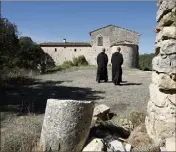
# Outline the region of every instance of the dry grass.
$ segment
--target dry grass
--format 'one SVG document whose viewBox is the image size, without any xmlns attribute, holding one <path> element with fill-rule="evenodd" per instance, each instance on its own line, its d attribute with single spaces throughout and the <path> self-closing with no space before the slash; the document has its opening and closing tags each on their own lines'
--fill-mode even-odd
<svg viewBox="0 0 176 152">
<path fill-rule="evenodd" d="M 1 128 L 1 152 L 32 152 L 33 150 L 33 146 L 34 148 L 36 144 L 40 137 L 41 130 L 42 124 L 43 116 L 39 115 L 40 116 L 31 115 L 27 115 L 29 116 L 24 116 L 16 117 L 10 120 L 10 122 L 3 128 Z"/>
<path fill-rule="evenodd" d="M 139 152 L 143 151 L 150 152 L 158 152 L 160 151 L 159 146 L 153 144 L 152 140 L 149 137 L 146 130 L 145 125 L 144 123 L 140 124 L 139 126 L 135 127 L 135 128 L 131 133 L 130 137 L 128 139 L 128 143 L 132 145 L 133 149 L 132 148 L 132 152 Z"/>
</svg>

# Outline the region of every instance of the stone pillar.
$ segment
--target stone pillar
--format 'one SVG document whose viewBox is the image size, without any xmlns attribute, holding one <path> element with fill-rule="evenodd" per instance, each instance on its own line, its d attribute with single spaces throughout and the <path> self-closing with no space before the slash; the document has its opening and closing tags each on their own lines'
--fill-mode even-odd
<svg viewBox="0 0 176 152">
<path fill-rule="evenodd" d="M 67 152 L 81 152 L 88 136 L 90 128 L 93 112 L 94 106 L 94 102 L 88 101 L 63 100 L 52 99 L 48 99 L 45 114 L 42 130 L 41 134 L 40 145 L 40 150 L 43 151 L 51 151 L 58 152 L 56 151 Z"/>
<path fill-rule="evenodd" d="M 157 14 L 157 18 L 158 26 L 155 30 L 156 34 L 157 33 L 155 45 L 156 45 L 155 52 L 156 55 L 153 60 L 153 64 L 152 83 L 149 88 L 150 92 L 150 99 L 148 103 L 147 111 L 148 115 L 146 118 L 146 128 L 148 133 L 151 138 L 153 138 L 154 142 L 158 144 L 167 138 L 175 135 L 176 111 L 176 0 L 158 0 L 157 5 L 158 9 Z"/>
</svg>

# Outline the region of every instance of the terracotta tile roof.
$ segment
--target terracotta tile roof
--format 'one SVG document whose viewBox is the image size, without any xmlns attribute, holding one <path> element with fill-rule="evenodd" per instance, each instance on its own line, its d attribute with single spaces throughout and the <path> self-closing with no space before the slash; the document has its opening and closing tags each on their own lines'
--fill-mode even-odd
<svg viewBox="0 0 176 152">
<path fill-rule="evenodd" d="M 62 47 L 66 46 L 64 47 L 91 47 L 91 44 L 88 42 L 43 42 L 45 43 L 40 43 L 41 48 L 43 46 L 44 47 L 45 46 L 50 47 L 54 47 L 58 46 Z"/>
<path fill-rule="evenodd" d="M 91 32 L 92 33 L 101 29 L 106 28 L 111 26 L 123 29 L 129 31 L 130 31 L 139 35 L 142 35 L 140 33 L 127 29 L 117 26 L 111 24 L 106 26 L 105 26 L 97 29 L 90 32 L 89 33 L 91 36 Z"/>
</svg>

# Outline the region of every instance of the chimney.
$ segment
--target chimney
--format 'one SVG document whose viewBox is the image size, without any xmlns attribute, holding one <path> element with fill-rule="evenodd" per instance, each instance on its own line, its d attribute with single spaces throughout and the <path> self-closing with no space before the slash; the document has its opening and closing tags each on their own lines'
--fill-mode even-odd
<svg viewBox="0 0 176 152">
<path fill-rule="evenodd" d="M 63 39 L 63 42 L 66 43 L 66 39 Z"/>
</svg>

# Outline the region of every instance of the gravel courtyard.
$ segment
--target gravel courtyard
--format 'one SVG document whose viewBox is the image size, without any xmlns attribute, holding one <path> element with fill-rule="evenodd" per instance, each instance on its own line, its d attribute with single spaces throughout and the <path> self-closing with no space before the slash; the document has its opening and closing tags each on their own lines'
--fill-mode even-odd
<svg viewBox="0 0 176 152">
<path fill-rule="evenodd" d="M 55 81 L 61 83 L 52 83 L 58 87 L 64 87 L 60 91 L 55 90 L 54 94 L 60 94 L 57 98 L 65 99 L 88 100 L 93 100 L 97 103 L 103 103 L 111 107 L 112 111 L 117 113 L 126 114 L 132 110 L 136 110 L 142 112 L 146 111 L 147 104 L 149 97 L 149 85 L 151 81 L 151 72 L 146 72 L 134 69 L 127 69 L 123 70 L 123 81 L 122 86 L 114 86 L 114 84 L 110 82 L 111 78 L 111 71 L 109 68 L 108 72 L 109 78 L 109 82 L 103 83 L 98 84 L 95 80 L 96 76 L 96 68 L 91 68 L 87 69 L 82 69 L 77 71 L 67 72 L 59 72 L 52 74 L 43 75 L 36 78 L 43 80 L 44 81 Z"/>
</svg>

